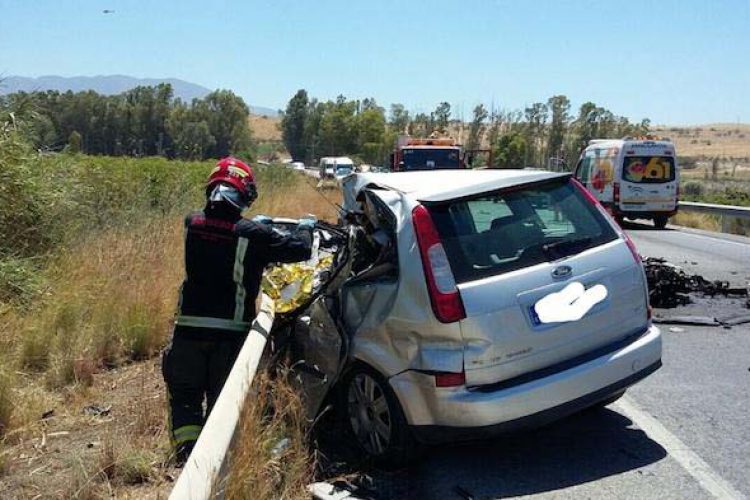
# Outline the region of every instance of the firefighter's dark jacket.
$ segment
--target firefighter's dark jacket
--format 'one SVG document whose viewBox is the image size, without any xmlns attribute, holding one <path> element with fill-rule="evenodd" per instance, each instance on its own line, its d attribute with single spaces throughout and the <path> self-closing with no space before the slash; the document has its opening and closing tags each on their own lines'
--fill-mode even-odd
<svg viewBox="0 0 750 500">
<path fill-rule="evenodd" d="M 194 213 L 185 218 L 185 256 L 186 278 L 182 284 L 178 316 L 176 321 L 175 336 L 204 340 L 221 336 L 238 337 L 247 333 L 256 314 L 255 305 L 264 268 L 271 262 L 295 262 L 309 259 L 311 254 L 311 229 L 301 228 L 288 234 L 283 233 L 267 225 L 243 218 L 237 213 L 220 205 L 208 205 L 205 210 Z"/>
</svg>

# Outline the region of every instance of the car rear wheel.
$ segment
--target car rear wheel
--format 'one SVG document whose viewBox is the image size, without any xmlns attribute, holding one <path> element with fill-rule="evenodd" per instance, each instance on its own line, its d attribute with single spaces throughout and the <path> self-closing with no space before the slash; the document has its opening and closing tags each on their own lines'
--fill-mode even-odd
<svg viewBox="0 0 750 500">
<path fill-rule="evenodd" d="M 654 220 L 654 224 L 656 228 L 660 229 L 664 229 L 666 226 L 668 221 L 668 217 L 666 216 L 657 216 L 652 220 Z"/>
<path fill-rule="evenodd" d="M 347 377 L 344 390 L 347 420 L 359 446 L 368 456 L 385 465 L 400 466 L 412 459 L 415 451 L 415 444 L 412 437 L 400 406 L 394 394 L 383 377 L 375 371 L 363 365 L 359 365 L 354 368 Z"/>
</svg>

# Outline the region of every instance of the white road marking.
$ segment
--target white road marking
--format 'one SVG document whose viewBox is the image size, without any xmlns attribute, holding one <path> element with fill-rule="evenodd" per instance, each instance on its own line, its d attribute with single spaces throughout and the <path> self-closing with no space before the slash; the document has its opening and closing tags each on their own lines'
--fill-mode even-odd
<svg viewBox="0 0 750 500">
<path fill-rule="evenodd" d="M 680 234 L 693 236 L 696 237 L 711 240 L 715 242 L 717 241 L 723 243 L 727 243 L 737 245 L 746 248 L 750 245 L 743 243 L 725 239 L 689 232 L 683 231 L 679 231 Z"/>
<path fill-rule="evenodd" d="M 716 473 L 706 462 L 684 443 L 669 431 L 655 418 L 639 407 L 631 398 L 625 396 L 613 405 L 617 410 L 630 419 L 652 439 L 661 445 L 700 485 L 706 491 L 718 499 L 730 499 L 737 500 L 746 499 L 745 495 L 737 490 L 729 483 Z"/>
</svg>

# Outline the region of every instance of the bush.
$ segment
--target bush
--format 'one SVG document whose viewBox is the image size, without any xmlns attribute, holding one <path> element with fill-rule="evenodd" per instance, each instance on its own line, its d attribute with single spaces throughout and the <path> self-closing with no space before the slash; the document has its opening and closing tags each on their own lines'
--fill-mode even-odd
<svg viewBox="0 0 750 500">
<path fill-rule="evenodd" d="M 25 305 L 28 305 L 33 297 L 37 295 L 43 288 L 43 281 L 40 275 L 38 264 L 33 259 L 27 258 L 11 257 L 0 258 L 0 303 L 5 302 L 20 302 Z"/>
<path fill-rule="evenodd" d="M 703 195 L 703 187 L 701 183 L 693 181 L 685 183 L 682 189 L 684 195 L 692 197 L 698 197 Z"/>
<path fill-rule="evenodd" d="M 110 437 L 106 440 L 99 459 L 100 471 L 111 483 L 133 485 L 148 482 L 153 474 L 152 467 L 155 457 L 153 453 L 133 447 L 120 441 L 116 442 Z"/>
<path fill-rule="evenodd" d="M 125 484 L 138 484 L 148 482 L 152 474 L 152 468 L 151 464 L 154 460 L 153 454 L 143 450 L 133 449 L 124 454 L 120 461 L 116 466 L 116 478 L 120 480 Z"/>
<path fill-rule="evenodd" d="M 0 303 L 19 299 L 27 301 L 40 291 L 42 285 L 37 278 L 40 264 L 48 256 L 66 247 L 78 245 L 81 239 L 90 238 L 109 228 L 142 224 L 153 215 L 180 215 L 201 202 L 203 183 L 211 167 L 211 162 L 184 162 L 155 158 L 143 159 L 92 157 L 74 155 L 32 156 L 20 145 L 10 142 L 11 147 L 0 154 L 0 223 Z"/>
</svg>

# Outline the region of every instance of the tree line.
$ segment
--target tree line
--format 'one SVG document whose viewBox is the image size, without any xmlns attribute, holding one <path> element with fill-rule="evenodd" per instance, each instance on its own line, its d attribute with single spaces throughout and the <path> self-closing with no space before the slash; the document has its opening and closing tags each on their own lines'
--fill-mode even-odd
<svg viewBox="0 0 750 500">
<path fill-rule="evenodd" d="M 228 90 L 217 90 L 200 99 L 187 103 L 174 96 L 171 84 L 161 84 L 157 86 L 141 86 L 117 95 L 103 95 L 93 91 L 75 92 L 21 92 L 0 96 L 0 113 L 5 121 L 17 123 L 26 140 L 39 150 L 57 151 L 67 148 L 71 151 L 97 155 L 165 156 L 171 158 L 194 159 L 216 158 L 231 154 L 248 153 L 252 146 L 252 136 L 248 125 L 249 109 L 242 99 Z"/>
<path fill-rule="evenodd" d="M 575 162 L 581 150 L 594 138 L 618 138 L 630 135 L 642 135 L 649 131 L 650 122 L 647 118 L 636 124 L 592 102 L 583 103 L 576 114 L 572 114 L 570 100 L 564 95 L 551 96 L 546 102 L 537 102 L 521 110 L 488 109 L 482 103 L 476 106 L 469 121 L 455 116 L 449 102 L 442 102 L 431 112 L 412 113 L 401 103 L 391 104 L 388 113 L 371 98 L 351 101 L 340 95 L 336 100 L 321 101 L 310 97 L 303 88 L 290 99 L 282 116 L 281 126 L 284 145 L 294 159 L 311 163 L 322 156 L 345 155 L 355 156 L 365 163 L 385 164 L 399 134 L 424 137 L 434 133 L 453 136 L 470 150 L 492 149 L 492 167 L 515 168 L 530 166 L 546 167 L 564 162 L 569 165 Z"/>
</svg>

